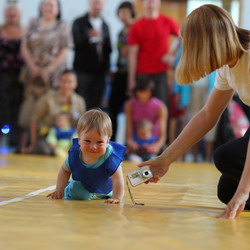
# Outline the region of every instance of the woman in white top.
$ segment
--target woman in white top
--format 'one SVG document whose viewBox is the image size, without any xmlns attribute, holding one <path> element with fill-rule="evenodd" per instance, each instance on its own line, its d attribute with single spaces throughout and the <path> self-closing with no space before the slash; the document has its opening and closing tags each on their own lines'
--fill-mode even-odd
<svg viewBox="0 0 250 250">
<path fill-rule="evenodd" d="M 236 91 L 243 102 L 250 106 L 250 31 L 239 28 L 234 23 L 228 12 L 214 5 L 204 5 L 192 12 L 186 19 L 182 27 L 181 33 L 183 45 L 183 53 L 176 72 L 177 82 L 187 84 L 196 81 L 217 69 L 217 74 L 215 86 L 205 105 L 192 119 L 183 130 L 179 136 L 160 156 L 139 165 L 141 166 L 150 165 L 154 176 L 150 181 L 157 182 L 168 170 L 171 164 L 183 154 L 188 151 L 190 147 L 201 139 L 216 123 Z M 221 201 L 227 204 L 226 208 L 219 218 L 235 218 L 243 209 L 250 209 L 250 201 L 249 197 L 250 187 L 250 146 L 248 146 L 250 134 L 250 128 L 243 137 L 223 145 L 216 150 L 214 157 L 214 161 L 216 166 L 222 174 L 218 187 L 218 196 Z"/>
</svg>

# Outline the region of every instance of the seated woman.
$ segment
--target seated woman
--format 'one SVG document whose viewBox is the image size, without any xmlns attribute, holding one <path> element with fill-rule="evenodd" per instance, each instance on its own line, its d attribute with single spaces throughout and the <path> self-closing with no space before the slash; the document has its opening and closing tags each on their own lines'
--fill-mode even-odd
<svg viewBox="0 0 250 250">
<path fill-rule="evenodd" d="M 151 81 L 143 81 L 138 83 L 134 90 L 134 97 L 130 98 L 125 104 L 126 126 L 126 141 L 128 149 L 127 153 L 129 154 L 135 152 L 139 149 L 139 145 L 135 138 L 136 133 L 136 129 L 141 121 L 145 119 L 152 123 L 152 135 L 158 138 L 147 145 L 148 153 L 153 154 L 158 154 L 166 142 L 167 120 L 168 115 L 166 105 L 162 101 L 155 97 L 153 97 L 153 93 L 154 83 Z"/>
</svg>

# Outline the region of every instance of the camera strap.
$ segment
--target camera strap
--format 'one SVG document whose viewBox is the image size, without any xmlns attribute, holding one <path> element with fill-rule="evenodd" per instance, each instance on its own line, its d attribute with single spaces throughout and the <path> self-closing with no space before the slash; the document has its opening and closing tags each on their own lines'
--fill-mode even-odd
<svg viewBox="0 0 250 250">
<path fill-rule="evenodd" d="M 126 178 L 126 182 L 128 190 L 131 200 L 134 205 L 144 205 L 144 203 L 137 203 L 134 199 L 131 191 L 129 186 L 128 179 L 128 175 Z"/>
</svg>

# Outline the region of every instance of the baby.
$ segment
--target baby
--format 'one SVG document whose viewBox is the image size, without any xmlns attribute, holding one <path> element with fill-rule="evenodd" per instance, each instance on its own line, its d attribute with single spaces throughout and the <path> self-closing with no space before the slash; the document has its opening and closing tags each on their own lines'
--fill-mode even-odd
<svg viewBox="0 0 250 250">
<path fill-rule="evenodd" d="M 112 126 L 110 118 L 107 114 L 100 110 L 93 109 L 88 111 L 82 115 L 78 122 L 77 129 L 78 138 L 73 139 L 73 146 L 70 148 L 68 156 L 58 173 L 56 190 L 47 196 L 53 199 L 61 199 L 90 200 L 95 197 L 102 198 L 107 198 L 106 203 L 118 204 L 122 201 L 124 194 L 124 181 L 121 163 L 123 160 L 126 148 L 119 144 L 110 141 L 112 134 Z M 68 181 L 72 174 L 72 180 Z"/>
<path fill-rule="evenodd" d="M 136 150 L 132 151 L 130 155 L 128 156 L 128 160 L 129 160 L 140 163 L 140 162 L 148 160 L 156 156 L 157 155 L 153 154 L 151 148 L 153 143 L 155 143 L 158 139 L 157 137 L 153 135 L 153 126 L 152 122 L 146 119 L 143 119 L 143 120 L 139 122 L 136 128 L 136 131 L 133 136 L 133 140 L 135 141 L 138 146 Z"/>
<path fill-rule="evenodd" d="M 57 114 L 55 118 L 55 126 L 51 127 L 48 134 L 46 138 L 46 141 L 49 146 L 52 150 L 55 155 L 60 156 L 66 156 L 69 149 L 71 145 L 73 137 L 77 137 L 76 134 L 76 128 L 72 126 L 72 118 L 70 113 L 64 112 L 60 112 L 62 113 Z"/>
</svg>

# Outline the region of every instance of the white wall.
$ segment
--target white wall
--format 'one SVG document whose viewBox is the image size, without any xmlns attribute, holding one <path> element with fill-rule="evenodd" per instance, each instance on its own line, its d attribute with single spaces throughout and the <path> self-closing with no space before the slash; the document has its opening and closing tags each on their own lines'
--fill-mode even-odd
<svg viewBox="0 0 250 250">
<path fill-rule="evenodd" d="M 244 28 L 250 30 L 250 1 L 248 0 L 242 0 L 242 14 L 241 12 L 242 16 L 241 19 L 242 23 L 241 24 L 242 28 Z"/>
<path fill-rule="evenodd" d="M 118 6 L 123 0 L 105 0 L 106 2 L 104 11 L 103 15 L 110 28 L 111 37 L 114 50 L 113 49 L 114 53 L 112 53 L 112 63 L 116 63 L 116 57 L 117 55 L 115 47 L 118 33 L 121 28 L 121 24 L 118 19 L 116 15 L 116 10 Z M 62 18 L 67 21 L 71 25 L 74 19 L 79 16 L 84 14 L 88 8 L 88 0 L 60 0 L 61 4 L 62 12 Z M 22 24 L 27 25 L 30 19 L 38 16 L 38 7 L 40 3 L 40 0 L 19 0 L 22 10 Z M 0 23 L 4 22 L 3 21 L 3 17 L 4 7 L 6 0 L 0 0 Z M 72 57 L 72 52 L 69 57 L 69 66 L 71 65 Z"/>
</svg>

